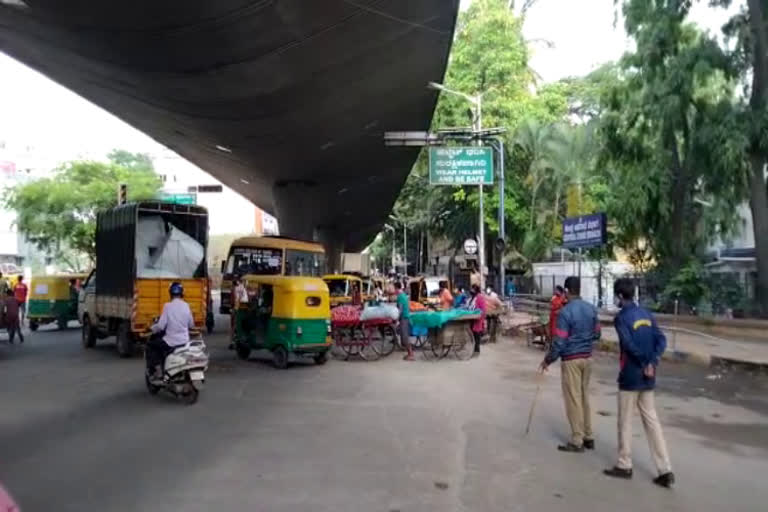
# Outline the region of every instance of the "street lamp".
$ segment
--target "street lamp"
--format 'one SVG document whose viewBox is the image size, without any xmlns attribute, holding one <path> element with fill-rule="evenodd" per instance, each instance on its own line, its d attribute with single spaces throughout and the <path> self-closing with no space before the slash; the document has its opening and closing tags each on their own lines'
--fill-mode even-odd
<svg viewBox="0 0 768 512">
<path fill-rule="evenodd" d="M 433 82 L 428 82 L 428 88 L 461 97 L 471 103 L 474 108 L 473 131 L 478 134 L 482 129 L 482 94 L 478 94 L 474 96 L 458 91 L 450 89 L 439 83 Z M 486 266 L 485 251 L 484 209 L 483 200 L 483 184 L 479 183 L 479 206 L 478 229 L 478 243 L 479 247 L 478 254 L 479 261 L 480 285 L 481 290 L 485 290 L 485 270 Z M 479 146 L 481 141 L 477 141 Z"/>
<path fill-rule="evenodd" d="M 390 230 L 392 233 L 392 250 L 391 261 L 392 269 L 393 273 L 396 273 L 396 235 L 395 228 L 385 223 L 384 228 Z"/>
</svg>

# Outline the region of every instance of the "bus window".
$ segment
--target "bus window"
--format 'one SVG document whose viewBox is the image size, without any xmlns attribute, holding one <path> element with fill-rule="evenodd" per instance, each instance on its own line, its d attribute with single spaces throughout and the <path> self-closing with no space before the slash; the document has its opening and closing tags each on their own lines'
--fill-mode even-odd
<svg viewBox="0 0 768 512">
<path fill-rule="evenodd" d="M 324 274 L 325 264 L 325 255 L 320 252 L 316 252 L 291 249 L 286 249 L 286 258 L 285 275 L 292 276 L 302 276 L 319 277 Z"/>
<path fill-rule="evenodd" d="M 250 274 L 259 275 L 280 275 L 282 272 L 282 249 L 252 248 L 234 248 L 227 263 L 227 273 L 238 275 Z"/>
</svg>

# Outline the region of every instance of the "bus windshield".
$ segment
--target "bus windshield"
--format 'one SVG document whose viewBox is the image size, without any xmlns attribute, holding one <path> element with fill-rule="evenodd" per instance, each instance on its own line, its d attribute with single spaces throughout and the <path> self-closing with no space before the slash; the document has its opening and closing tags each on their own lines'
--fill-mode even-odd
<svg viewBox="0 0 768 512">
<path fill-rule="evenodd" d="M 244 275 L 244 274 L 265 275 L 280 275 L 282 271 L 282 255 L 283 251 L 280 249 L 240 247 L 242 248 L 233 248 L 229 257 L 226 270 L 227 274 Z"/>
<path fill-rule="evenodd" d="M 325 271 L 325 254 L 321 252 L 307 251 L 303 250 L 287 249 L 286 253 L 285 276 L 302 276 L 319 277 L 323 275 Z"/>
</svg>

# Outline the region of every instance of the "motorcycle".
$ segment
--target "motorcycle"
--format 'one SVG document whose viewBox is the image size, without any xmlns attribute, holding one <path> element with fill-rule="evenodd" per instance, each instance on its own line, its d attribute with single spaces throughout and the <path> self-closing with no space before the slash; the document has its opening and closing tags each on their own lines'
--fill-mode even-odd
<svg viewBox="0 0 768 512">
<path fill-rule="evenodd" d="M 163 389 L 180 398 L 186 403 L 191 405 L 197 401 L 199 393 L 204 388 L 205 372 L 208 367 L 209 358 L 204 341 L 200 332 L 190 331 L 190 340 L 187 344 L 177 347 L 164 359 L 162 377 L 158 378 L 150 374 L 148 369 L 145 374 L 146 385 L 150 394 L 155 395 Z"/>
</svg>

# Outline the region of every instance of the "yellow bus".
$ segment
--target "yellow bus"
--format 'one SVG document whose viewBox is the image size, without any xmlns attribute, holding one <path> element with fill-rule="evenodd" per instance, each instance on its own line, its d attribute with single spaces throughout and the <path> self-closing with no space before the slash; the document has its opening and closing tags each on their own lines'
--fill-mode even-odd
<svg viewBox="0 0 768 512">
<path fill-rule="evenodd" d="M 228 314 L 232 306 L 231 291 L 233 279 L 246 274 L 268 276 L 297 276 L 320 277 L 325 274 L 325 252 L 322 244 L 275 236 L 251 236 L 239 238 L 233 241 L 230 247 L 227 260 L 223 261 L 221 267 L 222 277 L 220 314 Z"/>
</svg>

